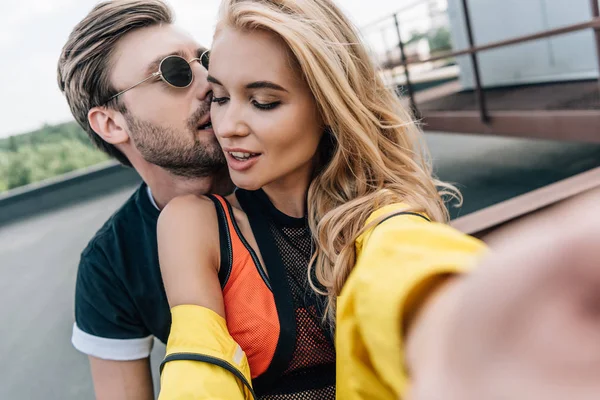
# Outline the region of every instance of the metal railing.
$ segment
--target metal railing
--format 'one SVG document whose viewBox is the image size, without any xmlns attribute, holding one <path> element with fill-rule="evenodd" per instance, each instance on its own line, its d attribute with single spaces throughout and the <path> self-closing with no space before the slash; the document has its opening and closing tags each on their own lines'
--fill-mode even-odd
<svg viewBox="0 0 600 400">
<path fill-rule="evenodd" d="M 485 124 L 491 122 L 487 106 L 485 93 L 481 81 L 481 72 L 477 53 L 508 46 L 590 29 L 594 29 L 598 67 L 600 72 L 600 8 L 597 0 L 590 0 L 592 19 L 588 21 L 548 30 L 533 34 L 520 36 L 500 41 L 488 43 L 484 45 L 476 46 L 468 0 L 461 0 L 462 10 L 469 47 L 462 50 L 444 52 L 424 59 L 408 59 L 405 50 L 405 41 L 403 41 L 400 29 L 400 20 L 398 15 L 430 0 L 419 0 L 390 15 L 373 22 L 362 29 L 368 28 L 391 17 L 394 22 L 400 54 L 400 62 L 395 66 L 403 66 L 406 81 L 405 85 L 411 108 L 416 117 L 421 117 L 416 103 L 413 85 L 410 78 L 409 65 L 422 64 L 460 56 L 469 55 L 471 59 L 477 104 L 481 121 Z"/>
</svg>

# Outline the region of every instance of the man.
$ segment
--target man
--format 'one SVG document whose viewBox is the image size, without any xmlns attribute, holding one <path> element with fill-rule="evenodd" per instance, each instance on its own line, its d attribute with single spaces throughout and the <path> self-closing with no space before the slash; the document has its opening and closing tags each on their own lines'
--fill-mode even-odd
<svg viewBox="0 0 600 400">
<path fill-rule="evenodd" d="M 187 35 L 173 27 L 171 10 L 160 0 L 122 0 L 101 2 L 75 27 L 62 51 L 58 64 L 58 81 L 75 118 L 98 147 L 124 164 L 135 168 L 144 182 L 126 203 L 100 229 L 82 253 L 76 285 L 75 314 L 72 341 L 76 348 L 89 356 L 97 399 L 152 399 L 153 395 L 149 358 L 154 336 L 166 343 L 170 325 L 170 313 L 161 278 L 157 254 L 156 225 L 160 209 L 176 196 L 190 193 L 227 192 L 231 187 L 222 153 L 214 136 L 209 117 L 210 93 L 201 56 L 205 50 Z"/>
</svg>

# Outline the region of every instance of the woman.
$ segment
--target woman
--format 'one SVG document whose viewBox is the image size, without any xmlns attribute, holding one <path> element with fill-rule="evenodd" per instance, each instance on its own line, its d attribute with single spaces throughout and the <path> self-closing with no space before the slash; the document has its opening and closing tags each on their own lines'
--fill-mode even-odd
<svg viewBox="0 0 600 400">
<path fill-rule="evenodd" d="M 202 343 L 207 319 L 222 317 L 220 337 L 226 337 L 225 320 L 229 332 L 247 356 L 255 390 L 269 398 L 334 398 L 335 372 L 335 350 L 331 339 L 336 299 L 354 264 L 355 239 L 363 232 L 368 219 L 378 222 L 396 212 L 406 213 L 400 220 L 404 230 L 421 230 L 420 235 L 435 236 L 439 230 L 446 231 L 470 259 L 484 246 L 427 219 L 443 222 L 447 216 L 441 196 L 436 186 L 453 189 L 435 180 L 421 152 L 420 133 L 393 93 L 386 89 L 351 24 L 330 0 L 308 1 L 223 1 L 209 68 L 209 80 L 213 86 L 212 118 L 214 130 L 226 155 L 232 180 L 240 189 L 226 199 L 191 197 L 174 200 L 162 213 L 159 224 L 159 251 L 164 282 L 173 312 L 173 332 L 169 340 L 169 354 L 183 351 L 176 343 L 190 341 L 188 333 Z M 166 375 L 185 377 L 184 363 L 168 356 L 163 381 L 163 395 L 172 390 Z M 437 274 L 439 268 L 426 266 L 409 279 L 420 281 Z M 450 270 L 463 269 L 462 265 L 439 270 L 445 274 Z M 196 320 L 197 332 L 188 327 Z M 308 273 L 311 255 L 314 268 Z M 209 368 L 198 363 L 195 368 Z"/>
<path fill-rule="evenodd" d="M 232 179 L 239 189 L 226 199 L 194 197 L 177 198 L 166 207 L 159 220 L 159 252 L 165 286 L 172 309 L 173 323 L 163 370 L 161 398 L 212 398 L 333 399 L 335 350 L 329 333 L 336 329 L 339 399 L 404 397 L 408 387 L 407 369 L 418 375 L 416 359 L 429 351 L 433 333 L 448 325 L 440 321 L 463 286 L 448 277 L 470 269 L 484 252 L 484 245 L 445 226 L 447 216 L 442 197 L 455 193 L 452 187 L 435 180 L 423 154 L 419 130 L 394 95 L 385 88 L 351 24 L 330 0 L 223 0 L 208 73 L 213 86 L 212 124 L 226 156 Z"/>
</svg>

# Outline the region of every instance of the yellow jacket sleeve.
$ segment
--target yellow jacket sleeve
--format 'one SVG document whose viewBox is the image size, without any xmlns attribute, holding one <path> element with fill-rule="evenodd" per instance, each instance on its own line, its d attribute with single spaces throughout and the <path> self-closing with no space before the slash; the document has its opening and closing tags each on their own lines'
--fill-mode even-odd
<svg viewBox="0 0 600 400">
<path fill-rule="evenodd" d="M 250 370 L 246 356 L 240 347 L 229 334 L 225 320 L 210 309 L 194 305 L 180 305 L 172 308 L 172 324 L 167 346 L 166 356 L 161 366 L 161 388 L 159 400 L 191 400 L 210 399 L 247 400 L 256 398 L 251 385 Z"/>
<path fill-rule="evenodd" d="M 337 398 L 345 400 L 366 399 L 401 399 L 406 394 L 409 384 L 404 365 L 403 334 L 402 330 L 403 318 L 414 311 L 416 300 L 425 296 L 430 282 L 445 275 L 466 272 L 474 265 L 485 249 L 483 243 L 444 224 L 430 222 L 421 215 L 408 213 L 398 214 L 408 208 L 400 203 L 381 208 L 371 215 L 366 224 L 385 216 L 397 214 L 385 219 L 377 226 L 367 231 L 356 240 L 357 261 L 338 299 L 336 333 L 337 369 Z"/>
</svg>

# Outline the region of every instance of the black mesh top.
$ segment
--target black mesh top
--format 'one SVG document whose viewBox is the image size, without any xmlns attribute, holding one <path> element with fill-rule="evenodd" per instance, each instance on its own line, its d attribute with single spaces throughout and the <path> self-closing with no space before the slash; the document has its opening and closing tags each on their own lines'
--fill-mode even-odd
<svg viewBox="0 0 600 400">
<path fill-rule="evenodd" d="M 335 399 L 335 349 L 329 331 L 322 322 L 324 298 L 317 296 L 309 285 L 307 272 L 312 250 L 312 241 L 306 218 L 294 218 L 286 215 L 275 208 L 262 190 L 254 191 L 244 191 L 237 189 L 236 194 L 242 207 L 247 212 L 245 206 L 251 202 L 252 207 L 263 220 L 261 226 L 269 232 L 262 232 L 263 238 L 267 236 L 275 246 L 263 250 L 256 229 L 256 224 L 252 227 L 268 271 L 271 285 L 276 284 L 265 251 L 273 252 L 275 248 L 284 270 L 287 286 L 287 301 L 291 300 L 295 322 L 295 342 L 286 367 L 281 369 L 279 378 L 262 393 L 257 389 L 261 399 L 276 400 L 320 400 Z M 280 308 L 281 300 L 277 305 L 279 314 Z M 252 215 L 248 216 L 252 226 Z M 274 288 L 277 303 L 277 294 Z"/>
</svg>

